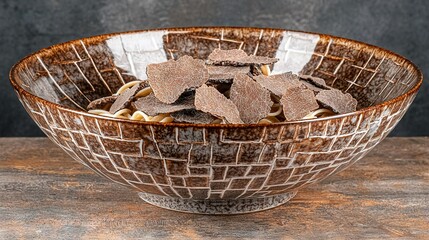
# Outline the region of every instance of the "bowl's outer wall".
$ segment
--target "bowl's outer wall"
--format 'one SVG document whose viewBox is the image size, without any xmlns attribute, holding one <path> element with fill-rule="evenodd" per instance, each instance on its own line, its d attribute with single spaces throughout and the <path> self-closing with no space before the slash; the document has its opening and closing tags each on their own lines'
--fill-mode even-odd
<svg viewBox="0 0 429 240">
<path fill-rule="evenodd" d="M 193 199 L 229 199 L 241 197 L 269 196 L 294 191 L 298 188 L 321 180 L 349 166 L 367 153 L 389 133 L 403 116 L 416 95 L 416 91 L 408 92 L 421 83 L 420 74 L 409 62 L 396 55 L 380 49 L 355 42 L 328 36 L 268 29 L 193 28 L 103 36 L 71 42 L 42 51 L 24 60 L 16 66 L 11 75 L 14 87 L 26 110 L 47 136 L 76 160 L 115 182 L 136 188 L 140 191 L 154 194 Z M 387 101 L 380 105 L 340 117 L 321 120 L 262 126 L 215 126 L 142 124 L 137 122 L 116 120 L 86 114 L 72 109 L 85 108 L 89 101 L 116 91 L 123 83 L 145 77 L 144 69 L 147 64 L 185 55 L 204 58 L 217 46 L 224 49 L 241 48 L 250 54 L 264 55 L 280 58 L 280 62 L 274 66 L 274 71 L 291 71 L 325 78 L 328 84 L 350 93 L 358 99 L 360 109 Z"/>
</svg>

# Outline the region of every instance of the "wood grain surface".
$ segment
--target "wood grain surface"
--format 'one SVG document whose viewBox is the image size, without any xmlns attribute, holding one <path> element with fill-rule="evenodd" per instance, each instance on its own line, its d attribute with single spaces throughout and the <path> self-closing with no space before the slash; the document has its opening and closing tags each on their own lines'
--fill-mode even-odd
<svg viewBox="0 0 429 240">
<path fill-rule="evenodd" d="M 211 216 L 180 213 L 162 209 L 144 203 L 133 190 L 111 183 L 74 161 L 46 138 L 0 138 L 0 239 L 165 239 L 251 239 L 360 239 L 364 238 L 377 239 L 390 238 L 411 239 L 429 239 L 429 138 L 387 138 L 366 157 L 348 169 L 317 184 L 300 190 L 295 198 L 287 204 L 271 210 L 251 214 L 228 216 Z"/>
</svg>

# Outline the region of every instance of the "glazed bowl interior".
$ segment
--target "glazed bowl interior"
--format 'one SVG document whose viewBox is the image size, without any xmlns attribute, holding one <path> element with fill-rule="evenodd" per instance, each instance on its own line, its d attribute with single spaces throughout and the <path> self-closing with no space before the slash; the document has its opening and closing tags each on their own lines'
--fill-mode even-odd
<svg viewBox="0 0 429 240">
<path fill-rule="evenodd" d="M 199 28 L 163 29 L 110 34 L 71 41 L 44 49 L 25 58 L 14 66 L 10 74 L 10 80 L 18 96 L 28 113 L 48 137 L 77 161 L 110 180 L 137 190 L 143 200 L 158 206 L 179 211 L 212 214 L 231 214 L 252 212 L 271 208 L 286 202 L 293 197 L 299 188 L 319 181 L 346 168 L 361 158 L 379 143 L 396 125 L 408 109 L 422 82 L 421 72 L 411 62 L 396 54 L 380 48 L 351 40 L 320 34 L 274 29 L 208 27 Z M 249 54 L 280 58 L 271 69 L 273 74 L 291 71 L 323 78 L 328 85 L 349 93 L 358 100 L 358 111 L 324 118 L 272 124 L 212 124 L 156 123 L 119 119 L 90 114 L 85 109 L 90 101 L 114 93 L 127 82 L 146 79 L 146 66 L 151 63 L 158 63 L 188 55 L 205 60 L 214 48 L 229 49 L 242 49 Z"/>
<path fill-rule="evenodd" d="M 137 79 L 146 80 L 146 66 L 151 63 L 157 63 L 187 55 L 206 60 L 209 53 L 215 48 L 228 49 L 240 48 L 249 54 L 273 57 L 281 59 L 273 66 L 272 73 L 292 72 L 321 77 L 331 86 L 353 95 L 358 101 L 358 109 L 376 105 L 393 99 L 405 94 L 417 86 L 421 80 L 421 74 L 409 61 L 389 51 L 357 42 L 325 35 L 272 29 L 236 28 L 183 28 L 145 31 L 113 34 L 73 41 L 43 50 L 27 58 L 15 67 L 11 73 L 12 79 L 16 86 L 38 97 L 68 108 L 84 110 L 90 101 L 113 93 L 125 83 Z"/>
</svg>

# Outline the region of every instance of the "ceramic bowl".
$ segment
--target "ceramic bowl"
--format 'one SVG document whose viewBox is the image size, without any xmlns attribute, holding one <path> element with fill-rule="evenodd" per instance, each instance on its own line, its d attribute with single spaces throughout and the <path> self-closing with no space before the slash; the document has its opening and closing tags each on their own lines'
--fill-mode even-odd
<svg viewBox="0 0 429 240">
<path fill-rule="evenodd" d="M 377 145 L 395 126 L 411 104 L 422 82 L 422 73 L 410 61 L 392 52 L 360 42 L 322 34 L 275 29 L 217 27 L 197 27 L 147 30 L 103 35 L 76 40 L 43 49 L 23 59 L 13 67 L 10 73 L 10 80 L 25 109 L 46 135 L 74 159 L 111 181 L 130 187 L 138 191 L 141 198 L 147 202 L 161 207 L 186 212 L 210 214 L 231 214 L 251 212 L 272 208 L 288 201 L 304 186 L 315 183 L 346 168 L 361 158 Z M 358 111 L 315 120 L 305 120 L 273 124 L 245 124 L 241 125 L 221 124 L 152 123 L 118 119 L 89 114 L 84 109 L 91 100 L 114 93 L 124 83 L 138 79 L 146 79 L 146 66 L 151 63 L 158 63 L 185 55 L 203 59 L 215 48 L 228 49 L 242 49 L 249 54 L 275 57 L 281 60 L 273 66 L 272 73 L 278 73 L 290 71 L 324 78 L 329 85 L 352 94 L 358 101 Z"/>
</svg>

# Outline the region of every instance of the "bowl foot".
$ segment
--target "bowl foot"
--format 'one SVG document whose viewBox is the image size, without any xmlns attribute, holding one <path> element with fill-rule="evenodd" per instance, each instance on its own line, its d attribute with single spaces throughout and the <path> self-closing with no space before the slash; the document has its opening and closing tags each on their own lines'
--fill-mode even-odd
<svg viewBox="0 0 429 240">
<path fill-rule="evenodd" d="M 296 192 L 291 192 L 279 195 L 265 197 L 238 199 L 218 199 L 208 200 L 210 199 L 201 200 L 183 199 L 156 195 L 140 192 L 139 196 L 146 202 L 159 207 L 171 210 L 182 212 L 202 214 L 239 214 L 256 212 L 273 208 L 285 203 L 295 196 Z"/>
</svg>

